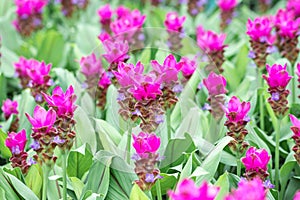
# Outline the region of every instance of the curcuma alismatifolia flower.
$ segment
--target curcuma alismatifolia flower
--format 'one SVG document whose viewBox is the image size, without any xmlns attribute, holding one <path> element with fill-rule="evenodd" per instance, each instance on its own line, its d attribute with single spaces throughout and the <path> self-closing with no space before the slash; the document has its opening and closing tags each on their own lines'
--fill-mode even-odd
<svg viewBox="0 0 300 200">
<path fill-rule="evenodd" d="M 30 166 L 27 162 L 28 155 L 25 151 L 26 142 L 27 142 L 26 132 L 23 128 L 21 131 L 17 133 L 13 132 L 8 133 L 8 136 L 5 141 L 5 145 L 9 148 L 12 154 L 12 156 L 10 159 L 13 168 L 19 167 L 22 171 L 23 174 L 26 174 Z"/>
<path fill-rule="evenodd" d="M 296 70 L 296 74 L 298 77 L 297 82 L 298 80 L 298 88 L 300 88 L 300 63 L 298 63 L 297 66 Z M 300 95 L 297 97 L 300 98 Z"/>
<path fill-rule="evenodd" d="M 289 10 L 294 11 L 296 19 L 297 18 L 299 18 L 300 16 L 300 0 L 288 0 L 287 3 L 287 10 Z"/>
<path fill-rule="evenodd" d="M 52 96 L 43 93 L 45 99 L 48 104 L 49 107 L 56 111 L 57 116 L 55 120 L 55 124 L 58 133 L 56 138 L 59 141 L 57 145 L 63 150 L 70 150 L 73 145 L 74 140 L 75 136 L 75 132 L 73 131 L 74 125 L 75 127 L 74 112 L 77 107 L 75 104 L 76 98 L 77 98 L 75 94 L 74 95 L 74 90 L 72 86 L 69 86 L 66 91 L 67 92 L 63 92 L 62 88 L 59 86 L 53 89 Z"/>
<path fill-rule="evenodd" d="M 235 7 L 239 4 L 238 3 L 237 0 L 218 0 L 217 4 L 219 7 L 221 11 L 221 21 L 222 19 L 220 26 L 221 30 L 224 30 L 231 21 L 233 16 Z"/>
<path fill-rule="evenodd" d="M 183 28 L 183 24 L 186 18 L 185 16 L 181 16 L 180 18 L 176 12 L 169 12 L 168 14 L 167 12 L 166 18 L 164 22 L 164 24 L 168 33 L 168 45 L 171 51 L 177 51 L 181 49 L 182 47 L 181 41 L 183 37 L 184 33 Z"/>
<path fill-rule="evenodd" d="M 184 179 L 179 183 L 175 192 L 173 191 L 168 191 L 168 194 L 171 200 L 214 200 L 218 194 L 220 189 L 221 188 L 214 186 L 210 186 L 205 180 L 200 187 L 197 187 L 193 181 L 194 180 L 188 179 Z"/>
<path fill-rule="evenodd" d="M 267 194 L 267 190 L 264 187 L 262 180 L 258 179 L 260 178 L 255 178 L 252 180 L 241 180 L 238 185 L 238 188 L 234 190 L 228 195 L 223 199 L 226 200 L 265 200 L 267 199 L 266 194 Z"/>
<path fill-rule="evenodd" d="M 216 73 L 221 73 L 224 71 L 222 67 L 222 65 L 224 62 L 224 48 L 228 45 L 224 45 L 224 42 L 226 38 L 226 34 L 221 34 L 219 35 L 209 30 L 208 31 L 204 30 L 202 26 L 198 26 L 196 34 L 197 38 L 197 43 L 202 52 L 207 59 L 212 62 L 206 67 L 208 72 L 213 71 Z"/>
<path fill-rule="evenodd" d="M 23 36 L 30 36 L 32 32 L 42 28 L 43 27 L 42 20 L 42 16 L 43 8 L 47 5 L 48 1 L 49 0 L 15 0 L 16 9 L 17 19 L 13 21 L 13 24 L 18 32 Z"/>
<path fill-rule="evenodd" d="M 295 146 L 293 147 L 293 151 L 295 152 L 294 156 L 298 163 L 300 164 L 300 120 L 298 120 L 295 116 L 290 114 L 290 119 L 292 123 L 293 126 L 291 126 L 291 130 L 293 131 L 294 135 L 291 137 L 293 138 L 295 142 Z"/>
<path fill-rule="evenodd" d="M 52 65 L 53 64 L 46 64 L 42 61 L 43 62 L 36 61 L 38 60 L 30 59 L 28 60 L 22 57 L 20 57 L 19 62 L 15 63 L 14 64 L 17 75 L 21 81 L 21 84 L 23 88 L 30 88 L 31 92 L 37 103 L 43 103 L 44 101 L 42 94 L 42 92 L 46 92 L 51 85 L 52 85 L 52 81 L 50 75 L 49 75 Z"/>
<path fill-rule="evenodd" d="M 299 50 L 297 47 L 298 43 L 298 39 L 300 24 L 300 19 L 296 19 L 295 16 L 294 11 L 291 11 L 280 9 L 277 13 L 275 17 L 274 23 L 276 28 L 277 36 L 277 40 L 276 44 L 282 56 L 288 59 L 292 65 L 293 66 L 296 61 L 298 56 Z"/>
<path fill-rule="evenodd" d="M 100 8 L 99 7 L 98 14 L 100 18 L 100 22 L 102 26 L 102 30 L 108 33 L 111 33 L 110 25 L 111 23 L 113 12 L 109 4 L 107 4 L 105 5 Z"/>
<path fill-rule="evenodd" d="M 12 116 L 14 116 L 13 121 L 11 123 L 9 130 L 11 132 L 15 132 L 17 131 L 19 127 L 18 108 L 18 103 L 17 101 L 13 101 L 9 99 L 6 99 L 3 103 L 1 109 L 4 115 L 5 120 L 7 120 Z"/>
<path fill-rule="evenodd" d="M 250 119 L 248 115 L 250 108 L 251 107 L 250 102 L 241 102 L 237 97 L 233 96 L 230 100 L 226 109 L 225 107 L 226 118 L 227 116 L 227 121 L 225 122 L 225 126 L 227 126 L 228 130 L 227 135 L 235 139 L 233 140 L 229 143 L 229 146 L 233 152 L 238 153 L 239 155 L 244 153 L 245 149 L 250 145 L 248 143 L 244 141 L 245 137 L 248 133 L 247 129 L 245 129 L 245 127 L 249 121 Z"/>
<path fill-rule="evenodd" d="M 264 67 L 266 64 L 266 58 L 270 52 L 272 48 L 275 41 L 276 37 L 272 32 L 273 27 L 271 19 L 267 17 L 258 17 L 253 20 L 249 19 L 248 18 L 247 27 L 247 32 L 246 32 L 250 38 L 250 42 L 252 50 L 251 51 L 249 55 L 251 54 L 251 57 L 254 61 L 257 67 L 260 68 Z"/>
<path fill-rule="evenodd" d="M 287 67 L 286 63 L 284 66 L 277 64 L 275 64 L 271 66 L 267 65 L 266 68 L 268 72 L 269 76 L 264 75 L 262 76 L 266 81 L 269 87 L 268 90 L 269 94 L 270 92 L 271 97 L 268 98 L 268 102 L 269 102 L 274 112 L 277 116 L 284 116 L 287 112 L 289 108 L 288 107 L 288 102 L 287 98 L 289 94 L 289 90 L 286 89 L 287 86 L 292 77 L 291 77 L 287 71 Z"/>
<path fill-rule="evenodd" d="M 89 0 L 56 0 L 56 2 L 61 4 L 61 10 L 64 16 L 66 16 L 68 18 L 72 17 L 74 12 L 81 9 L 84 10 L 88 6 Z"/>
<path fill-rule="evenodd" d="M 265 149 L 257 149 L 254 147 L 250 147 L 247 151 L 245 157 L 244 157 L 241 159 L 246 169 L 245 176 L 248 180 L 251 180 L 255 178 L 260 178 L 263 182 L 269 175 L 267 171 L 267 166 L 270 159 L 270 157 L 268 153 Z"/>
<path fill-rule="evenodd" d="M 188 12 L 192 17 L 196 17 L 200 12 L 204 10 L 204 7 L 207 2 L 207 0 L 188 0 L 187 4 L 188 6 Z"/>
<path fill-rule="evenodd" d="M 300 200 L 300 190 L 298 190 L 295 194 L 293 200 Z"/>
<path fill-rule="evenodd" d="M 133 147 L 135 148 L 136 152 L 136 153 L 133 157 L 135 160 L 135 172 L 137 175 L 139 179 L 135 181 L 138 186 L 143 190 L 150 190 L 153 185 L 154 185 L 157 179 L 161 178 L 159 169 L 155 166 L 159 161 L 159 155 L 157 152 L 160 146 L 160 138 L 156 136 L 156 135 L 152 133 L 150 134 L 142 132 L 140 132 L 137 136 L 133 134 Z"/>
<path fill-rule="evenodd" d="M 210 102 L 210 111 L 214 118 L 218 121 L 223 117 L 224 113 L 223 106 L 225 102 L 224 96 L 227 92 L 226 87 L 226 82 L 225 78 L 221 75 L 217 75 L 216 73 L 212 72 L 211 72 L 208 77 L 209 78 L 203 79 L 203 83 L 207 89 L 209 93 L 208 101 Z"/>
<path fill-rule="evenodd" d="M 36 152 L 36 155 L 34 155 L 34 159 L 41 165 L 44 164 L 52 168 L 57 158 L 54 154 L 54 150 L 57 145 L 56 141 L 53 139 L 59 134 L 54 126 L 54 124 L 56 120 L 56 112 L 51 108 L 47 111 L 42 107 L 38 105 L 37 105 L 34 110 L 33 117 L 32 117 L 27 113 L 26 112 L 26 117 L 27 117 L 32 126 L 32 131 L 31 137 L 33 138 L 33 142 L 31 145 L 32 149 Z"/>
</svg>

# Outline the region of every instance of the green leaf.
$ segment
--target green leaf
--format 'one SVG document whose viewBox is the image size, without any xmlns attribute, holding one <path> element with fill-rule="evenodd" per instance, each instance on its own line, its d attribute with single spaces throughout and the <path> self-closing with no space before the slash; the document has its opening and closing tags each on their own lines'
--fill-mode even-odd
<svg viewBox="0 0 300 200">
<path fill-rule="evenodd" d="M 220 188 L 220 190 L 216 198 L 216 200 L 222 200 L 225 196 L 225 195 L 229 193 L 230 184 L 229 181 L 228 176 L 228 172 L 225 172 L 224 174 L 220 176 L 215 184 L 215 186 L 221 187 Z"/>
<path fill-rule="evenodd" d="M 290 179 L 292 175 L 292 173 L 291 173 L 297 163 L 295 159 L 294 160 L 293 152 L 291 152 L 288 156 L 286 160 L 280 169 L 280 178 L 279 176 L 281 186 L 284 190 L 287 183 Z"/>
<path fill-rule="evenodd" d="M 134 185 L 130 194 L 130 200 L 149 200 L 149 199 L 145 193 L 141 190 L 137 184 L 134 184 Z"/>
<path fill-rule="evenodd" d="M 210 152 L 201 165 L 201 166 L 205 171 L 210 172 L 206 175 L 202 176 L 196 178 L 196 184 L 200 184 L 203 180 L 210 181 L 213 177 L 218 167 L 219 163 L 221 159 L 221 153 L 225 147 L 232 139 L 231 137 L 227 136 L 223 138 L 222 138 L 211 152 Z"/>
<path fill-rule="evenodd" d="M 12 155 L 8 147 L 6 147 L 5 143 L 6 137 L 7 139 L 7 134 L 2 131 L 4 130 L 0 129 L 0 151 L 1 157 L 2 157 L 7 159 L 11 157 Z"/>
<path fill-rule="evenodd" d="M 43 180 L 42 179 L 41 169 L 37 169 L 41 167 L 38 165 L 32 165 L 29 169 L 28 173 L 26 174 L 25 181 L 26 185 L 38 196 L 40 196 L 41 191 L 42 187 Z"/>
<path fill-rule="evenodd" d="M 79 179 L 76 177 L 71 177 L 69 178 L 71 182 L 71 184 L 72 186 L 76 195 L 77 199 L 80 199 L 80 197 L 82 193 L 84 187 L 84 183 Z"/>
<path fill-rule="evenodd" d="M 164 178 L 160 179 L 160 183 L 162 195 L 167 194 L 167 191 L 171 189 L 176 185 L 177 181 L 176 175 L 174 174 L 169 174 L 161 173 L 160 175 Z M 156 183 L 151 189 L 152 196 L 156 196 Z"/>
<path fill-rule="evenodd" d="M 5 77 L 4 74 L 0 73 L 0 105 L 1 107 L 3 102 L 7 97 L 7 82 Z"/>
<path fill-rule="evenodd" d="M 87 148 L 85 143 L 84 145 L 80 147 L 77 149 L 70 151 L 68 158 L 67 173 L 69 177 L 76 177 L 80 179 L 81 179 L 84 174 L 88 171 L 91 166 L 93 161 L 92 162 L 93 157 L 91 151 Z"/>
</svg>

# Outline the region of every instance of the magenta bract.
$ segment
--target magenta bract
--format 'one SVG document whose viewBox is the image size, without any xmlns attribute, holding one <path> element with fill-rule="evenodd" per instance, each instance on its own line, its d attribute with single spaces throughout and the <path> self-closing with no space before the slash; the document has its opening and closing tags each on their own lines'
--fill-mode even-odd
<svg viewBox="0 0 300 200">
<path fill-rule="evenodd" d="M 166 27 L 168 31 L 173 31 L 180 32 L 182 28 L 184 22 L 186 18 L 185 16 L 179 17 L 177 13 L 175 12 L 169 12 L 168 14 L 167 12 L 166 18 L 164 24 Z"/>
<path fill-rule="evenodd" d="M 271 45 L 275 42 L 275 35 L 272 34 L 272 31 L 273 27 L 271 19 L 267 17 L 257 17 L 259 18 L 255 18 L 253 21 L 250 19 L 248 19 L 247 26 L 247 32 L 246 32 L 253 41 L 257 41 L 263 43 L 265 42 Z"/>
<path fill-rule="evenodd" d="M 226 110 L 225 108 L 226 115 L 229 121 L 234 122 L 245 121 L 248 115 L 250 108 L 251 107 L 250 102 L 242 102 L 235 96 L 233 96 L 230 100 L 228 104 L 228 106 Z"/>
<path fill-rule="evenodd" d="M 233 9 L 237 6 L 238 2 L 237 0 L 219 0 L 217 3 L 217 4 L 221 10 L 225 11 L 229 11 Z"/>
<path fill-rule="evenodd" d="M 270 159 L 270 157 L 268 153 L 265 149 L 257 149 L 254 147 L 250 147 L 246 153 L 246 156 L 242 158 L 242 161 L 245 166 L 247 172 L 248 171 L 257 171 L 257 172 L 261 169 L 265 171 L 267 171 L 267 166 Z"/>
<path fill-rule="evenodd" d="M 146 153 L 155 153 L 158 149 L 160 146 L 160 138 L 158 137 L 154 134 L 150 134 L 142 132 L 140 132 L 137 136 L 133 134 L 133 136 L 132 134 L 134 140 L 133 144 L 132 144 L 136 151 L 136 153 L 142 156 Z"/>
<path fill-rule="evenodd" d="M 21 131 L 17 133 L 13 132 L 9 133 L 8 136 L 5 141 L 5 145 L 9 148 L 13 155 L 14 154 L 18 154 L 23 151 L 24 151 L 25 146 L 27 141 L 26 132 L 23 128 Z"/>
<path fill-rule="evenodd" d="M 211 72 L 208 77 L 208 78 L 203 79 L 203 83 L 207 89 L 210 95 L 216 95 L 223 94 L 227 93 L 226 86 L 226 79 L 221 75 L 220 75 L 215 74 L 217 73 Z"/>
<path fill-rule="evenodd" d="M 1 108 L 3 113 L 4 113 L 4 117 L 7 119 L 13 114 L 18 114 L 18 109 L 17 111 L 18 103 L 17 101 L 13 101 L 9 99 L 8 99 L 4 101 Z"/>
<path fill-rule="evenodd" d="M 290 76 L 287 70 L 287 66 L 286 64 L 283 66 L 279 64 L 275 64 L 271 66 L 267 65 L 266 68 L 268 72 L 269 76 L 263 75 L 263 77 L 267 82 L 270 88 L 276 88 L 278 87 L 285 88 L 288 84 L 292 77 L 293 76 Z"/>
</svg>

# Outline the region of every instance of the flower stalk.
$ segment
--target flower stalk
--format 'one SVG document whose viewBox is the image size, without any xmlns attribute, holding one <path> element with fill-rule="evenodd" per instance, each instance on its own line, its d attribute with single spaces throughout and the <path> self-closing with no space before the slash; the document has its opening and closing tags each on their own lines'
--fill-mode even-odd
<svg viewBox="0 0 300 200">
<path fill-rule="evenodd" d="M 66 151 L 62 150 L 61 152 L 62 158 L 62 162 L 63 178 L 63 200 L 67 200 L 67 163 L 68 151 Z"/>
<path fill-rule="evenodd" d="M 46 200 L 47 198 L 47 194 L 48 178 L 49 174 L 51 170 L 51 169 L 48 165 L 44 165 L 42 166 L 43 172 L 43 183 L 42 196 L 42 200 Z"/>
<path fill-rule="evenodd" d="M 280 138 L 280 134 L 281 120 L 282 122 L 281 118 L 278 118 L 278 125 L 276 131 L 275 139 L 276 143 L 275 150 L 275 186 L 278 191 L 279 189 L 279 163 L 280 165 L 279 161 L 280 161 L 279 149 L 280 141 L 279 143 Z"/>
</svg>

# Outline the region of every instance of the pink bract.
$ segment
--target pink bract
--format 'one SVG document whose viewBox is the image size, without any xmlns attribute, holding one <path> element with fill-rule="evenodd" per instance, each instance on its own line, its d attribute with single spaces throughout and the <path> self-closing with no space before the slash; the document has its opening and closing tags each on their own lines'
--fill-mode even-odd
<svg viewBox="0 0 300 200">
<path fill-rule="evenodd" d="M 255 171 L 259 172 L 260 169 L 267 171 L 267 166 L 270 159 L 270 157 L 268 153 L 265 149 L 256 149 L 255 147 L 251 147 L 247 150 L 246 155 L 246 156 L 242 158 L 242 161 L 245 166 L 247 172 L 248 171 Z"/>
<path fill-rule="evenodd" d="M 18 102 L 17 101 L 13 101 L 9 99 L 6 99 L 3 103 L 1 108 L 4 114 L 4 116 L 7 120 L 12 114 L 17 114 L 19 113 L 17 109 L 18 105 Z"/>
<path fill-rule="evenodd" d="M 226 35 L 224 34 L 219 34 L 219 35 L 214 32 L 209 30 L 207 32 L 202 26 L 198 26 L 197 29 L 196 36 L 197 34 L 197 43 L 201 50 L 202 50 L 206 53 L 214 52 L 219 51 L 221 51 L 227 46 L 223 44 L 226 38 Z"/>
<path fill-rule="evenodd" d="M 266 67 L 269 76 L 263 75 L 263 77 L 267 82 L 270 88 L 274 88 L 278 87 L 285 88 L 288 84 L 292 77 L 293 76 L 290 76 L 287 70 L 287 64 L 283 65 L 285 66 L 279 64 L 275 64 L 271 66 L 267 64 Z"/>
<path fill-rule="evenodd" d="M 203 83 L 207 89 L 210 95 L 218 95 L 227 93 L 226 86 L 226 79 L 221 75 L 217 75 L 216 73 L 212 72 L 211 72 L 208 77 L 208 78 L 203 79 Z"/>
<path fill-rule="evenodd" d="M 190 59 L 186 57 L 181 57 L 180 64 L 181 62 L 181 69 L 183 76 L 188 77 L 189 77 L 194 73 L 197 68 L 197 64 L 195 58 L 194 59 Z"/>
<path fill-rule="evenodd" d="M 26 132 L 23 128 L 21 131 L 17 133 L 13 132 L 9 133 L 8 136 L 5 141 L 5 144 L 10 150 L 13 154 L 17 154 L 23 151 L 24 151 L 25 146 L 27 141 Z"/>
<path fill-rule="evenodd" d="M 274 23 L 278 30 L 278 34 L 282 37 L 295 38 L 297 35 L 298 37 L 298 32 L 300 24 L 300 19 L 295 19 L 295 16 L 294 11 L 290 11 L 282 9 L 280 9 L 277 13 L 275 17 Z"/>
<path fill-rule="evenodd" d="M 109 4 L 107 4 L 105 5 L 100 8 L 99 7 L 98 14 L 100 18 L 101 23 L 105 23 L 107 21 L 111 20 L 113 12 Z"/>
<path fill-rule="evenodd" d="M 251 107 L 250 102 L 242 102 L 235 96 L 233 96 L 230 100 L 228 104 L 228 108 L 225 110 L 227 118 L 232 122 L 246 121 L 245 120 L 248 115 L 248 111 L 249 113 L 250 107 Z"/>
<path fill-rule="evenodd" d="M 290 115 L 290 119 L 293 125 L 293 126 L 290 127 L 293 132 L 295 135 L 300 137 L 300 120 L 297 119 L 294 115 L 290 114 L 289 117 Z"/>
<path fill-rule="evenodd" d="M 237 0 L 219 0 L 217 3 L 220 9 L 224 11 L 229 11 L 233 9 L 237 6 L 238 2 Z"/>
<path fill-rule="evenodd" d="M 144 66 L 139 62 L 138 62 L 135 67 L 133 64 L 119 63 L 117 71 L 113 71 L 113 73 L 117 79 L 119 84 L 123 87 L 127 87 L 133 85 L 136 81 L 138 78 L 139 80 L 144 71 Z"/>
<path fill-rule="evenodd" d="M 128 42 L 126 41 L 117 40 L 113 41 L 109 40 L 105 40 L 104 42 L 103 40 L 103 46 L 106 53 L 107 54 L 103 54 L 103 56 L 107 61 L 109 63 L 122 62 L 126 61 L 129 57 L 128 55 L 129 49 Z"/>
<path fill-rule="evenodd" d="M 160 146 L 160 138 L 156 136 L 156 135 L 152 133 L 150 134 L 142 132 L 140 132 L 137 136 L 133 134 L 133 144 L 132 144 L 136 151 L 136 153 L 142 156 L 146 153 L 155 153 L 158 149 Z"/>
<path fill-rule="evenodd" d="M 175 12 L 169 12 L 168 14 L 167 12 L 166 18 L 164 23 L 168 31 L 173 31 L 180 32 L 183 26 L 184 20 L 185 22 L 186 17 L 184 16 L 179 17 L 177 13 Z"/>
<path fill-rule="evenodd" d="M 265 42 L 269 44 L 270 45 L 272 45 L 275 41 L 276 36 L 272 34 L 273 25 L 271 19 L 267 17 L 257 17 L 259 18 L 255 18 L 253 21 L 250 19 L 248 19 L 247 26 L 247 32 L 246 32 L 253 41 L 257 41 L 263 43 Z"/>
<path fill-rule="evenodd" d="M 82 57 L 80 61 L 81 71 L 86 77 L 91 76 L 100 75 L 98 74 L 103 73 L 104 69 L 102 68 L 102 64 L 101 59 L 97 59 L 95 54 L 93 52 L 92 54 L 85 57 Z"/>
<path fill-rule="evenodd" d="M 48 1 L 49 0 L 15 0 L 15 3 L 17 7 L 16 13 L 22 18 L 26 18 L 33 14 L 37 13 L 41 13 L 44 7 L 47 5 Z"/>
</svg>

